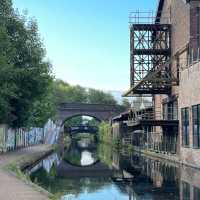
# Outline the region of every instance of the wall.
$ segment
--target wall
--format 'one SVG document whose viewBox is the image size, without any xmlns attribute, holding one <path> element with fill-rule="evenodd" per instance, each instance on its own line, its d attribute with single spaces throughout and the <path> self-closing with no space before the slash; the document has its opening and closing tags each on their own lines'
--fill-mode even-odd
<svg viewBox="0 0 200 200">
<path fill-rule="evenodd" d="M 29 130 L 26 130 L 21 128 L 17 129 L 13 129 L 9 128 L 5 125 L 0 125 L 0 151 L 3 152 L 20 148 L 33 145 L 42 143 L 43 141 L 44 136 L 44 132 L 43 128 L 33 128 Z"/>
<path fill-rule="evenodd" d="M 180 168 L 180 200 L 188 199 L 195 200 L 199 199 L 200 189 L 200 171 L 197 169 L 191 168 L 184 166 Z M 189 192 L 185 192 L 185 187 L 183 187 L 183 184 L 186 184 L 187 186 L 187 190 L 189 190 Z M 195 195 L 195 190 L 197 191 Z M 186 193 L 188 194 L 186 197 Z"/>
<path fill-rule="evenodd" d="M 58 140 L 58 139 L 60 132 L 63 132 L 64 130 L 64 128 L 59 125 L 63 122 L 58 123 L 60 122 L 55 122 L 55 123 L 51 120 L 49 119 L 47 123 L 45 124 L 44 129 L 44 143 L 47 144 L 55 144 Z"/>
<path fill-rule="evenodd" d="M 45 124 L 44 128 L 34 128 L 26 129 L 22 128 L 14 129 L 8 127 L 7 125 L 3 124 L 0 125 L 0 152 L 4 152 L 33 145 L 42 144 L 40 143 L 51 144 L 55 144 L 57 141 L 59 134 L 62 128 L 51 120 L 47 120 L 49 121 Z"/>
<path fill-rule="evenodd" d="M 177 60 L 173 57 L 178 53 L 179 55 L 179 62 L 181 66 L 186 65 L 187 61 L 187 51 L 186 53 L 187 48 L 186 47 L 189 42 L 190 36 L 190 8 L 189 4 L 185 4 L 183 0 L 165 0 L 164 3 L 160 22 L 161 24 L 170 23 L 171 25 L 171 54 L 173 58 L 172 65 L 172 72 L 175 77 L 177 77 Z M 160 98 L 156 97 L 155 99 L 155 103 L 160 110 L 162 111 L 162 100 L 166 98 L 168 96 L 164 95 L 160 95 Z M 179 87 L 177 86 L 173 86 L 171 95 L 178 95 L 179 93 Z"/>
<path fill-rule="evenodd" d="M 190 144 L 189 148 L 184 148 L 181 144 L 180 149 L 181 154 L 180 155 L 183 162 L 192 165 L 198 165 L 200 168 L 200 149 L 195 149 L 191 146 L 193 146 L 192 125 L 192 106 L 200 103 L 200 62 L 199 62 L 195 64 L 186 69 L 181 72 L 180 84 L 179 103 L 179 108 L 180 106 L 179 112 L 179 116 L 181 116 L 181 108 L 188 107 L 190 112 L 189 115 L 190 123 L 189 132 L 190 132 L 189 136 L 189 140 Z M 180 141 L 182 141 L 181 119 L 180 122 Z"/>
</svg>

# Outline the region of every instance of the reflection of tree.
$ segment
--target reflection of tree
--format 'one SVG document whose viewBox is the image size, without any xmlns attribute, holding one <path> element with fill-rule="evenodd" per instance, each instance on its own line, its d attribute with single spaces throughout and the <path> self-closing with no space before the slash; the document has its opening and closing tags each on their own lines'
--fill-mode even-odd
<svg viewBox="0 0 200 200">
<path fill-rule="evenodd" d="M 79 150 L 73 149 L 69 149 L 71 150 L 66 153 L 65 154 L 63 160 L 64 160 L 71 163 L 76 165 L 80 165 L 81 163 L 81 152 L 77 151 Z"/>
<path fill-rule="evenodd" d="M 113 149 L 111 145 L 107 145 L 102 143 L 100 145 L 99 143 L 98 150 L 98 156 L 102 162 L 109 166 L 110 167 L 112 167 L 113 159 Z"/>
<path fill-rule="evenodd" d="M 121 175 L 122 170 L 134 175 L 132 182 L 126 181 L 119 182 L 115 182 L 116 187 L 121 194 L 128 194 L 130 199 L 132 198 L 139 199 L 178 199 L 178 189 L 176 181 L 177 177 L 177 169 L 173 166 L 144 157 L 138 154 L 133 154 L 132 157 L 127 156 L 123 156 L 114 150 L 111 146 L 103 144 L 98 145 L 98 154 L 102 161 L 111 167 L 113 164 L 118 165 L 121 170 L 116 172 L 119 173 L 119 177 L 123 177 Z M 85 192 L 89 193 L 93 193 L 104 188 L 108 187 L 114 183 L 108 178 L 103 177 L 93 178 L 66 178 L 58 177 L 56 171 L 57 173 L 56 165 L 53 165 L 49 173 L 48 173 L 42 168 L 36 171 L 31 175 L 31 179 L 52 193 L 59 197 L 68 194 L 72 194 L 76 196 L 80 194 Z M 72 148 L 73 155 L 79 152 L 73 145 Z M 160 187 L 155 187 L 154 182 L 156 181 L 156 186 Z M 116 174 L 113 174 L 113 178 L 115 178 Z M 69 152 L 66 153 L 69 155 Z"/>
<path fill-rule="evenodd" d="M 57 172 L 55 163 L 54 162 L 51 168 L 49 173 L 49 177 L 54 178 L 57 176 Z"/>
<path fill-rule="evenodd" d="M 56 195 L 57 196 L 62 196 L 66 194 L 73 194 L 77 196 L 85 191 L 89 192 L 87 193 L 92 193 L 102 188 L 111 184 L 113 183 L 107 178 L 102 177 L 98 178 L 77 178 L 71 179 L 73 178 L 68 179 L 55 176 L 55 166 L 53 166 L 49 174 L 42 168 L 31 174 L 31 180 L 43 187 L 50 192 Z"/>
</svg>

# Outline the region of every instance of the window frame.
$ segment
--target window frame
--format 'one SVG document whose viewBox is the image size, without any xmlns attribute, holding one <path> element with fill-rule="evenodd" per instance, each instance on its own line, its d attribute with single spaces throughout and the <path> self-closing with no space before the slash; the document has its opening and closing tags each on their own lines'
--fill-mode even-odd
<svg viewBox="0 0 200 200">
<path fill-rule="evenodd" d="M 196 104 L 198 105 L 193 105 L 192 108 L 192 129 L 193 135 L 192 133 L 193 137 L 193 148 L 195 148 L 199 149 L 200 147 L 200 104 Z"/>
<path fill-rule="evenodd" d="M 182 131 L 182 146 L 185 147 L 189 147 L 190 143 L 189 137 L 190 131 L 189 132 L 190 119 L 190 112 L 189 107 L 183 107 L 185 108 L 181 108 L 181 115 Z"/>
<path fill-rule="evenodd" d="M 189 200 L 190 198 L 191 193 L 190 188 L 190 184 L 186 182 L 182 181 L 182 188 L 183 200 Z"/>
</svg>

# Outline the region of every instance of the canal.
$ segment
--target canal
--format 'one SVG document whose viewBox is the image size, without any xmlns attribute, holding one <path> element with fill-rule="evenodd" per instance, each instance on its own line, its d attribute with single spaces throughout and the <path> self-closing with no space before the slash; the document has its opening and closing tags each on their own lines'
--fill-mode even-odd
<svg viewBox="0 0 200 200">
<path fill-rule="evenodd" d="M 195 169 L 162 160 L 155 159 L 136 153 L 131 152 L 126 149 L 122 149 L 121 151 L 114 150 L 110 145 L 102 144 L 98 144 L 86 138 L 83 139 L 73 140 L 69 148 L 62 152 L 55 152 L 45 158 L 38 163 L 27 170 L 27 172 L 33 182 L 39 185 L 55 195 L 60 200 L 70 200 L 74 199 L 79 200 L 149 200 L 177 200 L 175 199 L 188 200 L 192 199 L 196 200 L 200 199 L 200 171 Z"/>
</svg>

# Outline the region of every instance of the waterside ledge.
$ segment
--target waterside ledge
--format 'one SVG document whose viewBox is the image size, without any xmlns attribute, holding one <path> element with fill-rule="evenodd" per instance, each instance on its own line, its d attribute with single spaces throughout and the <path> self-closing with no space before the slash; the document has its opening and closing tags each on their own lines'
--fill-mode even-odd
<svg viewBox="0 0 200 200">
<path fill-rule="evenodd" d="M 0 199 L 18 200 L 23 199 L 32 200 L 36 199 L 41 200 L 47 200 L 52 199 L 52 200 L 56 199 L 53 194 L 50 193 L 43 188 L 33 183 L 30 179 L 23 171 L 27 169 L 41 160 L 53 152 L 55 148 L 53 145 L 39 145 L 31 147 L 30 147 L 16 151 L 17 152 L 9 152 L 0 156 L 0 175 L 2 175 L 4 180 L 9 184 L 0 185 Z M 11 188 L 6 188 L 6 185 L 9 185 L 10 182 Z M 7 198 L 7 197 L 11 197 L 12 198 Z M 1 192 L 1 190 L 3 191 L 5 192 Z"/>
</svg>

